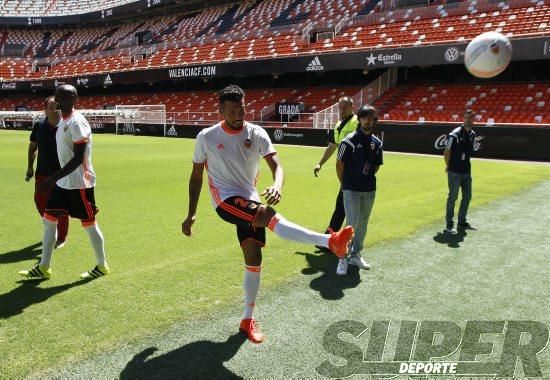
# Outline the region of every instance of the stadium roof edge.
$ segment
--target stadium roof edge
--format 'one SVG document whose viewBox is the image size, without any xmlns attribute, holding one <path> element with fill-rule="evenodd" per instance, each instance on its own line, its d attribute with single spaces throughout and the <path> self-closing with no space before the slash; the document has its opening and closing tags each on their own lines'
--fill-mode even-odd
<svg viewBox="0 0 550 380">
<path fill-rule="evenodd" d="M 167 15 L 171 14 L 175 11 L 184 13 L 199 12 L 205 9 L 230 3 L 235 3 L 228 0 L 214 0 L 210 1 L 202 0 L 141 0 L 137 2 L 86 13 L 56 16 L 42 15 L 8 16 L 0 16 L 0 27 L 22 26 L 26 28 L 37 28 L 57 26 L 78 25 L 87 24 L 91 25 L 118 22 L 125 20 L 139 19 L 145 16 L 149 17 Z M 154 5 L 151 4 L 155 1 Z"/>
</svg>

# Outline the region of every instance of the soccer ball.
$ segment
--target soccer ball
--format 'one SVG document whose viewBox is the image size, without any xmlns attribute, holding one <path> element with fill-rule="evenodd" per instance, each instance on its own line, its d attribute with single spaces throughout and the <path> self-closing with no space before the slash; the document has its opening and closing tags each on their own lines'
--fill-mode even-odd
<svg viewBox="0 0 550 380">
<path fill-rule="evenodd" d="M 510 40 L 502 34 L 495 32 L 486 32 L 473 39 L 468 45 L 465 51 L 465 65 L 468 71 L 474 76 L 480 78 L 492 78 L 504 71 L 510 62 L 512 54 L 512 46 Z"/>
</svg>

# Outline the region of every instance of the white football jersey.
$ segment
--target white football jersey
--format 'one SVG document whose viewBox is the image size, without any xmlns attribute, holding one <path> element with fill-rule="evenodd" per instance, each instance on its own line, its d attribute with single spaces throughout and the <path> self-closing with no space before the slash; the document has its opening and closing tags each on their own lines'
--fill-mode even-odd
<svg viewBox="0 0 550 380">
<path fill-rule="evenodd" d="M 66 118 L 62 118 L 58 125 L 58 129 L 56 134 L 57 152 L 60 165 L 63 168 L 74 156 L 73 144 L 86 144 L 86 147 L 82 164 L 70 174 L 58 180 L 57 185 L 62 188 L 67 189 L 81 189 L 94 187 L 96 182 L 96 176 L 91 162 L 92 150 L 92 137 L 91 128 L 85 117 L 79 112 L 73 111 L 73 113 Z"/>
<path fill-rule="evenodd" d="M 276 153 L 267 132 L 259 126 L 246 122 L 240 130 L 234 131 L 223 121 L 211 127 L 203 129 L 197 136 L 193 162 L 198 163 L 205 163 L 208 176 L 208 180 L 214 206 L 215 208 L 224 200 L 232 196 L 239 196 L 245 199 L 261 202 L 256 187 L 256 183 L 258 175 L 260 158 Z"/>
</svg>

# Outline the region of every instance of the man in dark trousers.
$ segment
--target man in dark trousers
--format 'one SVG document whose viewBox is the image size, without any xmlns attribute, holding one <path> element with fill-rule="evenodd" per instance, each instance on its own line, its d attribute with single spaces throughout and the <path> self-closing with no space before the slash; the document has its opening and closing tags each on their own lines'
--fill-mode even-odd
<svg viewBox="0 0 550 380">
<path fill-rule="evenodd" d="M 444 151 L 444 157 L 446 166 L 445 171 L 447 174 L 449 191 L 446 206 L 446 227 L 444 231 L 448 233 L 454 233 L 454 213 L 455 203 L 458 197 L 459 188 L 462 192 L 462 197 L 458 214 L 458 219 L 457 228 L 462 230 L 467 229 L 472 229 L 466 218 L 469 205 L 472 195 L 472 182 L 470 158 L 474 150 L 475 133 L 472 129 L 475 113 L 469 109 L 464 112 L 464 120 L 463 125 L 455 129 L 449 134 L 446 148 Z"/>
<path fill-rule="evenodd" d="M 38 189 L 41 183 L 60 169 L 60 165 L 58 160 L 55 136 L 57 131 L 57 126 L 60 120 L 60 114 L 56 107 L 53 95 L 45 99 L 45 111 L 46 117 L 34 124 L 30 137 L 30 141 L 28 151 L 28 166 L 25 179 L 27 182 L 35 175 L 35 189 L 34 198 L 37 210 L 42 218 L 44 215 L 46 204 L 51 192 L 51 188 L 41 193 Z M 60 248 L 64 246 L 68 231 L 69 219 L 67 215 L 60 217 L 57 227 L 57 239 L 54 248 Z M 34 170 L 34 162 L 37 157 L 36 173 Z"/>
<path fill-rule="evenodd" d="M 340 97 L 338 104 L 340 119 L 329 132 L 328 137 L 328 144 L 319 163 L 315 167 L 313 171 L 316 177 L 324 164 L 329 160 L 336 150 L 338 146 L 347 135 L 357 130 L 359 123 L 357 118 L 353 111 L 353 101 L 349 96 Z M 335 207 L 328 227 L 325 233 L 329 233 L 329 230 L 336 231 L 340 230 L 345 218 L 345 214 L 342 190 L 340 189 L 336 199 Z M 317 245 L 316 248 L 322 251 L 327 251 L 328 249 Z"/>
</svg>

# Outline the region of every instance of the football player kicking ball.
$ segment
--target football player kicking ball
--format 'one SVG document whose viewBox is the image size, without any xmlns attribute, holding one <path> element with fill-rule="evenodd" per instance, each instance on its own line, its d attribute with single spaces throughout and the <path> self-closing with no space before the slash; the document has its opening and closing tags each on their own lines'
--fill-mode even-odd
<svg viewBox="0 0 550 380">
<path fill-rule="evenodd" d="M 287 220 L 274 210 L 271 206 L 279 203 L 284 179 L 284 174 L 275 150 L 266 131 L 260 127 L 244 121 L 245 111 L 243 90 L 235 85 L 230 85 L 219 92 L 219 108 L 224 120 L 212 127 L 203 130 L 197 135 L 191 176 L 189 182 L 189 205 L 188 216 L 182 224 L 182 231 L 186 236 L 191 236 L 203 179 L 203 172 L 206 167 L 213 204 L 218 215 L 227 222 L 236 225 L 237 234 L 244 257 L 245 264 L 244 287 L 244 315 L 240 325 L 240 330 L 247 334 L 249 340 L 255 343 L 261 343 L 266 338 L 259 330 L 253 317 L 253 313 L 259 288 L 262 259 L 261 249 L 265 246 L 265 226 L 282 238 L 309 244 L 322 246 L 329 249 L 341 258 L 346 257 L 348 244 L 353 237 L 353 228 L 348 226 L 336 233 L 322 234 L 308 230 Z M 260 156 L 265 159 L 273 175 L 274 183 L 260 195 L 265 196 L 267 205 L 262 204 L 255 185 L 257 177 Z"/>
</svg>

